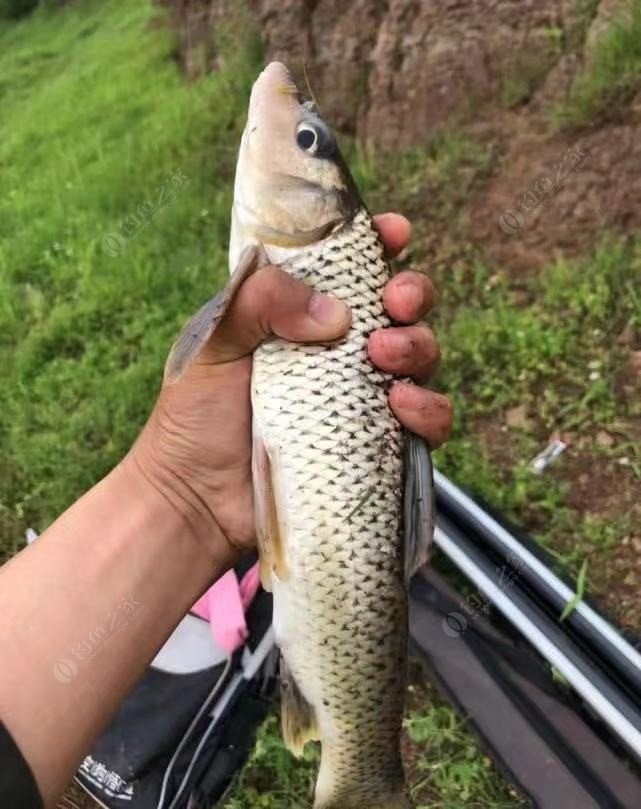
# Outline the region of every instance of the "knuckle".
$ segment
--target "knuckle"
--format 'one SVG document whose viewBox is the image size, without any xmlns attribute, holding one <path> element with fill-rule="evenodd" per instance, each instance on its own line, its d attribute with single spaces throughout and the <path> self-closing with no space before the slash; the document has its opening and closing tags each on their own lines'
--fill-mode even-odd
<svg viewBox="0 0 641 809">
<path fill-rule="evenodd" d="M 414 385 L 405 381 L 398 381 L 391 387 L 389 395 L 391 401 L 395 407 L 402 408 L 410 406 Z"/>
<path fill-rule="evenodd" d="M 255 292 L 258 294 L 268 295 L 281 286 L 283 282 L 283 278 L 286 274 L 276 266 L 271 265 L 260 268 L 249 280 L 247 284 L 252 284 Z"/>
<path fill-rule="evenodd" d="M 254 286 L 251 291 L 254 304 L 261 312 L 272 312 L 276 310 L 280 311 L 300 303 L 301 295 L 300 284 L 285 271 L 276 266 L 270 265 L 257 271 L 248 281 L 248 285 L 253 282 Z"/>
<path fill-rule="evenodd" d="M 259 268 L 243 285 L 238 296 L 238 313 L 252 331 L 256 329 L 262 336 L 270 333 L 272 320 L 279 301 L 283 298 L 282 285 L 282 271 L 272 265 Z"/>
</svg>

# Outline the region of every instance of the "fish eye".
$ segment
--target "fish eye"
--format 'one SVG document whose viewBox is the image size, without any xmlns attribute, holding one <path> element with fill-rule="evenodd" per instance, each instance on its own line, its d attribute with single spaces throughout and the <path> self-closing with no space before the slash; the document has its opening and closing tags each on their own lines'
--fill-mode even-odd
<svg viewBox="0 0 641 809">
<path fill-rule="evenodd" d="M 298 146 L 305 151 L 315 153 L 318 141 L 318 135 L 315 129 L 308 125 L 301 125 L 298 129 L 296 136 Z"/>
<path fill-rule="evenodd" d="M 318 158 L 330 158 L 336 153 L 336 143 L 332 132 L 322 120 L 316 116 L 309 115 L 299 123 L 296 132 L 296 141 L 300 149 Z"/>
</svg>

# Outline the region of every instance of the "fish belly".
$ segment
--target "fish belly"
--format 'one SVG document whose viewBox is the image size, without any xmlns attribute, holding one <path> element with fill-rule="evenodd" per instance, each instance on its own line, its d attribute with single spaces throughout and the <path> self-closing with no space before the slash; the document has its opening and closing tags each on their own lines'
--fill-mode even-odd
<svg viewBox="0 0 641 809">
<path fill-rule="evenodd" d="M 404 784 L 399 745 L 404 696 L 407 638 L 407 605 L 400 524 L 403 444 L 402 429 L 389 409 L 387 393 L 391 377 L 374 368 L 367 358 L 367 338 L 374 329 L 390 325 L 382 306 L 382 292 L 389 275 L 380 240 L 364 210 L 347 227 L 292 260 L 287 270 L 319 291 L 334 294 L 352 307 L 352 328 L 344 340 L 329 346 L 301 346 L 274 338 L 255 352 L 252 385 L 255 433 L 268 459 L 278 528 L 270 536 L 271 547 L 261 549 L 268 562 L 267 574 L 274 597 L 274 630 L 295 689 L 309 708 L 307 738 L 320 738 L 323 747 L 315 807 L 407 807 L 401 797 Z"/>
</svg>

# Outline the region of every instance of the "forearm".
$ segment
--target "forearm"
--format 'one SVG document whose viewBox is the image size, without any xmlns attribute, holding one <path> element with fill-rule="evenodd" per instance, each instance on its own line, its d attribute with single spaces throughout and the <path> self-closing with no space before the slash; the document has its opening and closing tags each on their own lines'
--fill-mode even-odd
<svg viewBox="0 0 641 809">
<path fill-rule="evenodd" d="M 187 521 L 143 475 L 130 458 L 125 461 L 67 511 L 35 543 L 8 563 L 0 572 L 0 646 L 3 655 L 0 670 L 0 715 L 31 766 L 46 802 L 50 802 L 59 794 L 92 742 L 183 615 L 210 583 L 234 562 L 234 555 L 222 534 L 204 541 Z"/>
</svg>

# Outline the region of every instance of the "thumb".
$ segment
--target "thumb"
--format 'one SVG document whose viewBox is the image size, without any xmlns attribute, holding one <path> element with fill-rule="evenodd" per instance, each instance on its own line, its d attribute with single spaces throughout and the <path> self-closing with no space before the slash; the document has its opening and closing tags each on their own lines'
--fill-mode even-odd
<svg viewBox="0 0 641 809">
<path fill-rule="evenodd" d="M 297 280 L 277 267 L 270 266 L 257 270 L 242 286 L 206 348 L 202 352 L 202 361 L 219 363 L 237 359 L 250 353 L 269 336 L 275 335 L 293 342 L 326 342 L 334 340 L 345 334 L 351 325 L 351 313 L 347 305 L 336 298 L 315 292 L 311 287 Z"/>
</svg>

